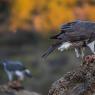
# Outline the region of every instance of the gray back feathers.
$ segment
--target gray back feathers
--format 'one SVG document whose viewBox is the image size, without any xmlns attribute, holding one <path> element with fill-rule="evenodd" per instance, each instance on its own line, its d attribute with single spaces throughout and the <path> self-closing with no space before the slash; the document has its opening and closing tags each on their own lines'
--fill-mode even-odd
<svg viewBox="0 0 95 95">
<path fill-rule="evenodd" d="M 11 61 L 7 60 L 2 63 L 5 69 L 7 69 L 9 71 L 16 71 L 17 70 L 21 71 L 25 69 L 25 67 L 21 62 L 17 61 Z"/>
</svg>

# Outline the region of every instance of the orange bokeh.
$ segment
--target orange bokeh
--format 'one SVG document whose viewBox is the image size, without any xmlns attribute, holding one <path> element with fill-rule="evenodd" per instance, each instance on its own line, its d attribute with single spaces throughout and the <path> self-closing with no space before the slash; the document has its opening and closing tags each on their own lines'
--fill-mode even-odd
<svg viewBox="0 0 95 95">
<path fill-rule="evenodd" d="M 95 7 L 93 6 L 91 6 L 87 4 L 86 5 L 83 9 L 81 8 L 76 8 L 78 7 L 73 8 L 67 7 L 70 5 L 74 5 L 74 4 L 76 0 L 39 0 L 41 1 L 37 0 L 14 0 L 13 4 L 12 5 L 11 12 L 10 23 L 11 29 L 16 30 L 14 29 L 21 28 L 27 29 L 31 30 L 32 29 L 32 25 L 37 31 L 42 30 L 46 30 L 50 31 L 49 30 L 58 28 L 59 25 L 65 22 L 71 21 L 77 19 L 83 19 L 87 18 L 89 20 L 95 20 Z M 31 20 L 29 21 L 33 23 L 31 24 L 30 22 L 30 24 L 24 21 L 29 20 Z M 33 11 L 37 11 L 36 15 L 35 13 L 34 15 Z"/>
</svg>

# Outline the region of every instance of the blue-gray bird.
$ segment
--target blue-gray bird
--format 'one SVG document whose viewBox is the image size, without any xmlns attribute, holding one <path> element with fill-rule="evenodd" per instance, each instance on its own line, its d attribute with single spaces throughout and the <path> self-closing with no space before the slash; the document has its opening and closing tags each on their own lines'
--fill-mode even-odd
<svg viewBox="0 0 95 95">
<path fill-rule="evenodd" d="M 13 81 L 14 80 L 14 76 L 15 76 L 18 78 L 16 79 L 21 81 L 24 80 L 24 77 L 30 77 L 31 79 L 32 75 L 29 69 L 28 69 L 19 61 L 3 60 L 5 61 L 1 61 L 0 65 L 1 64 L 3 66 L 4 70 L 8 76 L 9 81 Z"/>
<path fill-rule="evenodd" d="M 46 57 L 57 48 L 58 50 L 62 51 L 71 47 L 72 45 L 73 47 L 73 43 L 76 43 L 83 42 L 83 44 L 81 48 L 81 50 L 82 54 L 79 54 L 79 52 L 78 48 L 75 48 L 76 56 L 79 57 L 81 56 L 82 58 L 84 55 L 83 47 L 89 47 L 91 49 L 92 53 L 94 53 L 95 55 L 95 46 L 94 48 L 95 42 L 95 24 L 94 22 L 86 21 L 82 21 L 79 20 L 71 22 L 61 25 L 60 30 L 61 32 L 59 34 L 55 35 L 52 37 L 50 38 L 53 39 L 57 40 L 57 43 L 52 45 L 43 55 L 43 57 Z"/>
</svg>

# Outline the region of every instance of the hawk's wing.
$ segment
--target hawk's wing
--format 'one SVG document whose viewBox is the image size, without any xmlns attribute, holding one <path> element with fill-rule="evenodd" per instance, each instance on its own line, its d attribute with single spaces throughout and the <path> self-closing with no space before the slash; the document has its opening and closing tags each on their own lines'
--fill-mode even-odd
<svg viewBox="0 0 95 95">
<path fill-rule="evenodd" d="M 89 39 L 91 35 L 91 33 L 86 32 L 88 33 L 80 32 L 70 32 L 68 33 L 64 34 L 66 35 L 61 35 L 58 37 L 64 41 L 64 36 L 67 36 L 67 41 L 73 42 L 78 41 L 83 41 Z"/>
<path fill-rule="evenodd" d="M 89 39 L 91 35 L 91 33 L 86 32 L 88 33 L 84 32 L 66 32 L 64 35 L 64 33 L 59 35 L 58 37 L 57 35 L 57 39 L 63 42 L 66 42 L 71 41 L 69 42 L 81 41 Z"/>
<path fill-rule="evenodd" d="M 20 70 L 21 71 L 25 69 L 25 66 L 17 61 L 7 61 L 6 64 L 6 69 L 10 71 Z"/>
<path fill-rule="evenodd" d="M 61 25 L 60 30 L 61 32 L 60 33 L 55 35 L 49 38 L 53 39 L 57 39 L 60 40 L 59 37 L 60 35 L 65 33 L 68 32 L 77 32 L 75 31 L 74 31 L 72 26 L 76 24 L 76 23 L 80 21 L 73 21 L 75 22 L 71 22 Z"/>
</svg>

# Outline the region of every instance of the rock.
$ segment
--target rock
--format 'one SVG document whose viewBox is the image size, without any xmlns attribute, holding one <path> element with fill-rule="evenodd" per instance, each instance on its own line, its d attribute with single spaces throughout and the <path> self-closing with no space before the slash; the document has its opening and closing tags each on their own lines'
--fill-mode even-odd
<svg viewBox="0 0 95 95">
<path fill-rule="evenodd" d="M 35 92 L 33 92 L 23 89 L 18 89 L 20 90 L 15 89 L 12 87 L 10 87 L 10 83 L 2 85 L 0 85 L 0 93 L 3 93 L 0 95 L 4 95 L 2 94 L 7 95 L 42 95 Z M 13 83 L 13 82 L 12 81 L 12 83 Z"/>
<path fill-rule="evenodd" d="M 49 94 L 47 95 L 95 95 L 95 62 L 88 64 L 84 64 L 81 66 L 80 66 L 74 70 L 70 72 L 69 72 L 66 74 L 61 78 L 52 84 L 52 86 L 49 91 Z"/>
<path fill-rule="evenodd" d="M 21 90 L 23 91 L 15 92 L 15 95 L 42 95 L 35 92 L 31 92 L 26 90 Z"/>
</svg>

